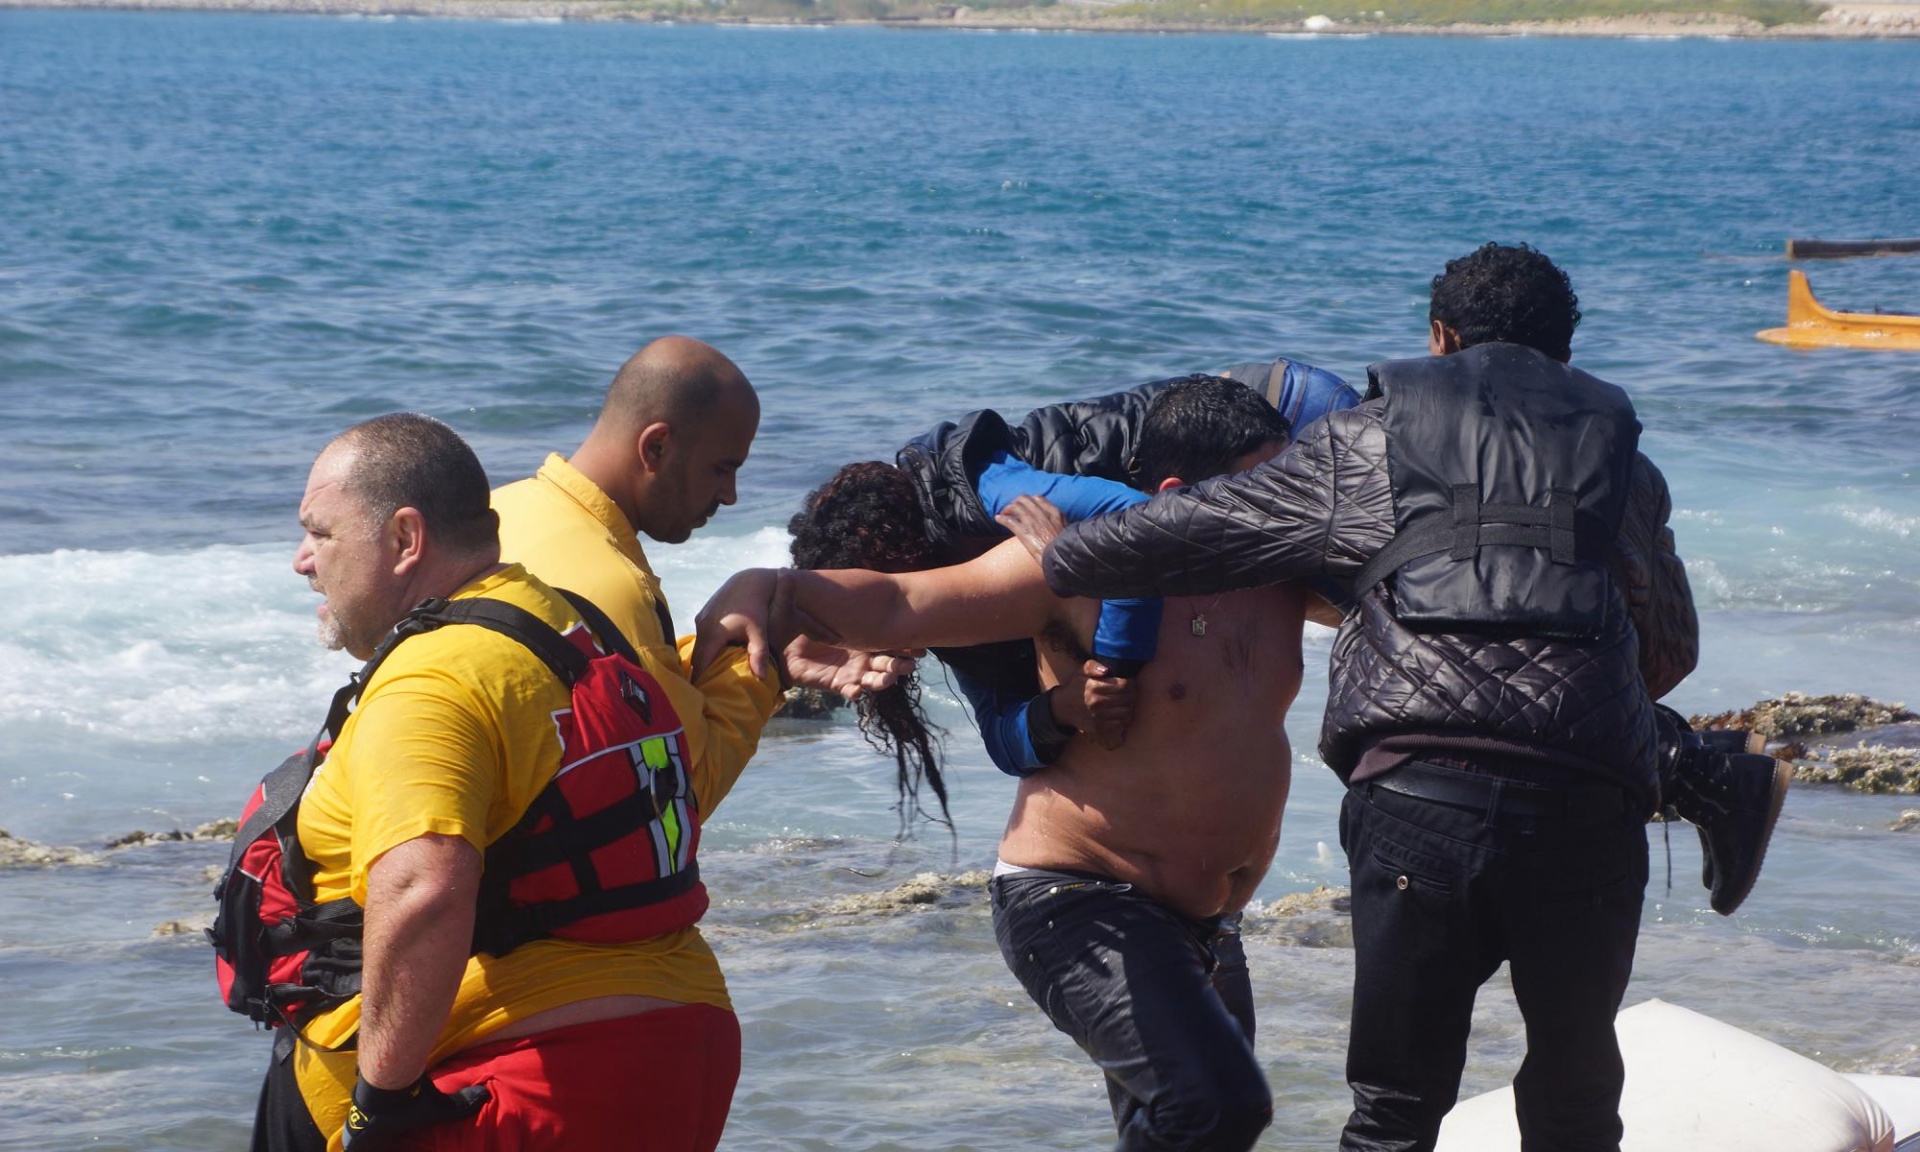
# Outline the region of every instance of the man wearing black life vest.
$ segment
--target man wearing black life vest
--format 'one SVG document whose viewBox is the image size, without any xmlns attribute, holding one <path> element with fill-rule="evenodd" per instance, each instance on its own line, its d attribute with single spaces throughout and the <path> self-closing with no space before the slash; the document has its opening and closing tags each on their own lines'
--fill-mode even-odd
<svg viewBox="0 0 1920 1152">
<path fill-rule="evenodd" d="M 326 599 L 319 611 L 322 640 L 368 661 L 339 694 L 316 743 L 268 776 L 244 815 L 213 933 L 228 1005 L 277 1030 L 253 1134 L 255 1152 L 406 1147 L 587 1150 L 635 1145 L 672 1152 L 710 1152 L 718 1143 L 739 1065 L 739 1032 L 710 952 L 694 926 L 709 902 L 696 865 L 701 812 L 695 757 L 675 699 L 604 612 L 499 559 L 498 521 L 479 460 L 451 429 L 422 415 L 398 414 L 361 423 L 335 439 L 316 459 L 300 509 L 305 536 L 293 565 Z M 748 678 L 771 698 L 778 685 Z"/>
<path fill-rule="evenodd" d="M 1513 1087 L 1525 1149 L 1618 1149 L 1623 1068 L 1612 1023 L 1629 979 L 1648 867 L 1644 821 L 1665 803 L 1702 828 L 1715 909 L 1729 914 L 1751 887 L 1787 785 L 1781 765 L 1705 745 L 1653 705 L 1695 666 L 1698 621 L 1667 522 L 1671 503 L 1663 476 L 1637 449 L 1639 426 L 1625 392 L 1567 364 L 1579 309 L 1565 274 L 1532 248 L 1489 245 L 1450 263 L 1432 285 L 1430 357 L 1372 365 L 1367 402 L 1314 424 L 1279 458 L 1253 471 L 1173 491 L 1137 508 L 1070 526 L 1049 549 L 1044 569 L 1056 593 L 1097 597 L 1204 594 L 1312 577 L 1333 577 L 1355 595 L 1333 648 L 1321 755 L 1349 786 L 1340 826 L 1352 873 L 1356 973 L 1348 1074 L 1356 1102 L 1340 1143 L 1347 1152 L 1429 1149 L 1457 1096 L 1476 990 L 1505 960 L 1527 1029 L 1528 1053 Z"/>
</svg>

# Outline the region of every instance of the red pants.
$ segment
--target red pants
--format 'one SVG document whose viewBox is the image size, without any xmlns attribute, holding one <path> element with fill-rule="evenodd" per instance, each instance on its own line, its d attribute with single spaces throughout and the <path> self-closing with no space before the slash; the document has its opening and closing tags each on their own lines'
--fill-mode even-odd
<svg viewBox="0 0 1920 1152">
<path fill-rule="evenodd" d="M 414 1134 L 407 1147 L 427 1152 L 711 1152 L 719 1143 L 740 1069 L 741 1035 L 735 1014 L 711 1006 L 689 1005 L 570 1027 L 466 1049 L 432 1071 L 434 1084 L 447 1093 L 481 1081 L 489 1086 L 493 1098 L 470 1120 L 437 1126 Z"/>
</svg>

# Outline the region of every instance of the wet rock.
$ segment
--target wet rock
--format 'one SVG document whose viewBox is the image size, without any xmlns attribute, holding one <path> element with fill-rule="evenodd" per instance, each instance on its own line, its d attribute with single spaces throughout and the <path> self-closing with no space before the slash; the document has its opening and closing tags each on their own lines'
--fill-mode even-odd
<svg viewBox="0 0 1920 1152">
<path fill-rule="evenodd" d="M 159 843 L 189 841 L 231 840 L 237 832 L 237 821 L 223 818 L 202 824 L 189 831 L 177 829 L 151 833 L 138 830 L 108 841 L 105 846 L 108 850 L 145 846 Z"/>
<path fill-rule="evenodd" d="M 1890 826 L 1890 830 L 1900 832 L 1920 830 L 1920 809 L 1906 809 L 1901 814 Z"/>
<path fill-rule="evenodd" d="M 1920 750 L 1863 743 L 1851 748 L 1813 749 L 1813 758 L 1796 762 L 1794 769 L 1794 779 L 1811 783 L 1838 784 L 1857 791 L 1880 794 L 1920 795 Z"/>
<path fill-rule="evenodd" d="M 105 846 L 109 850 L 150 845 L 155 843 L 184 841 L 190 838 L 189 834 L 177 829 L 168 831 L 151 833 L 141 830 L 136 830 L 125 835 L 108 840 Z"/>
<path fill-rule="evenodd" d="M 921 873 L 904 883 L 881 892 L 853 894 L 834 899 L 822 909 L 825 914 L 850 915 L 897 912 L 917 907 L 959 903 L 974 896 L 974 889 L 984 889 L 992 874 L 984 870 L 974 870 L 953 877 L 934 873 Z"/>
<path fill-rule="evenodd" d="M 210 840 L 231 841 L 236 834 L 238 829 L 238 821 L 231 818 L 222 818 L 201 824 L 192 831 L 191 838 L 195 840 Z"/>
<path fill-rule="evenodd" d="M 788 690 L 783 703 L 773 714 L 778 717 L 800 720 L 815 720 L 829 718 L 836 711 L 848 706 L 849 702 L 837 694 L 814 688 L 798 687 Z"/>
<path fill-rule="evenodd" d="M 46 867 L 68 865 L 97 865 L 103 862 L 98 856 L 73 847 L 46 845 L 13 836 L 4 830 L 0 830 L 0 868 Z"/>
<path fill-rule="evenodd" d="M 1888 704 L 1857 694 L 1810 696 L 1798 693 L 1789 693 L 1780 697 L 1759 702 L 1747 709 L 1710 716 L 1690 718 L 1690 722 L 1695 729 L 1741 729 L 1760 733 L 1772 740 L 1850 732 L 1890 725 L 1920 722 L 1920 715 L 1907 710 L 1903 704 Z"/>
<path fill-rule="evenodd" d="M 173 920 L 165 921 L 155 926 L 152 935 L 157 938 L 184 936 L 198 937 L 203 935 L 205 929 L 211 927 L 211 918 L 204 920 Z"/>
<path fill-rule="evenodd" d="M 1270 937 L 1295 946 L 1310 947 L 1349 948 L 1353 946 L 1350 893 L 1347 889 L 1322 886 L 1310 892 L 1289 894 L 1271 902 L 1256 902 L 1248 907 L 1243 923 L 1243 933 L 1248 936 Z"/>
</svg>

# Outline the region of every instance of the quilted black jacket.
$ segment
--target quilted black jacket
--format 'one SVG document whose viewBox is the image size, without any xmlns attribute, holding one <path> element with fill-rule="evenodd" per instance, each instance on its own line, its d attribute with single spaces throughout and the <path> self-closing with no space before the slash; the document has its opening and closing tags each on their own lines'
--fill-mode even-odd
<svg viewBox="0 0 1920 1152">
<path fill-rule="evenodd" d="M 1010 425 L 996 412 L 984 409 L 940 425 L 910 442 L 896 455 L 896 463 L 911 476 L 928 523 L 929 536 L 955 561 L 968 555 L 957 542 L 1006 536 L 980 504 L 974 485 L 992 453 L 1003 451 L 1043 472 L 1094 477 L 1130 484 L 1127 468 L 1139 429 L 1154 397 L 1174 383 L 1196 376 L 1163 378 L 1093 399 L 1045 406 L 1029 412 L 1017 425 Z M 1358 395 L 1337 376 L 1320 368 L 1285 358 L 1231 366 L 1221 374 L 1259 390 L 1294 426 L 1303 426 L 1326 412 L 1358 403 Z"/>
<path fill-rule="evenodd" d="M 1047 553 L 1047 581 L 1059 594 L 1104 597 L 1207 594 L 1317 576 L 1348 584 L 1366 561 L 1392 538 L 1395 519 L 1380 399 L 1317 421 L 1279 458 L 1250 472 L 1175 490 L 1127 511 L 1069 526 Z M 1384 585 L 1373 588 L 1348 615 L 1337 638 L 1321 755 L 1344 776 L 1358 754 L 1350 733 L 1432 730 L 1436 714 L 1452 707 L 1463 730 L 1535 731 L 1545 744 L 1579 754 L 1586 734 L 1582 723 L 1606 716 L 1609 694 L 1641 691 L 1641 685 L 1601 682 L 1567 647 L 1538 641 L 1414 634 L 1393 622 Z M 1697 623 L 1691 593 L 1667 523 L 1672 504 L 1664 478 L 1646 456 L 1636 454 L 1627 509 L 1618 535 L 1616 576 L 1633 626 L 1634 655 L 1647 692 L 1657 700 L 1691 672 L 1697 656 Z M 1614 769 L 1635 778 L 1651 761 L 1651 744 Z"/>
<path fill-rule="evenodd" d="M 954 548 L 959 540 L 1002 537 L 1006 535 L 982 506 L 974 485 L 991 455 L 1001 450 L 1041 471 L 1128 482 L 1126 466 L 1132 454 L 1134 437 L 1154 396 L 1179 378 L 1169 378 L 1087 401 L 1060 404 L 1037 409 L 1013 427 L 991 409 L 969 413 L 957 423 L 945 422 L 907 444 L 897 455 L 895 463 L 911 476 L 927 519 L 929 535 L 939 547 Z"/>
</svg>

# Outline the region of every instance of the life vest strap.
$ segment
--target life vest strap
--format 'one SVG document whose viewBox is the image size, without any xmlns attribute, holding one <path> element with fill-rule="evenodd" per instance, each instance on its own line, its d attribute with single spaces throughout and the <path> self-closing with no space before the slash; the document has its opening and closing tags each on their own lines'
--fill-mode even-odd
<svg viewBox="0 0 1920 1152">
<path fill-rule="evenodd" d="M 694 890 L 701 883 L 697 861 L 690 861 L 686 869 L 648 881 L 584 893 L 567 899 L 519 907 L 488 909 L 485 892 L 476 925 L 474 952 L 501 956 L 530 941 L 551 937 L 560 929 L 587 918 L 666 902 Z"/>
<path fill-rule="evenodd" d="M 1363 565 L 1353 582 L 1353 593 L 1356 598 L 1408 563 L 1443 551 L 1454 561 L 1470 560 L 1485 546 L 1511 546 L 1547 550 L 1555 564 L 1570 565 L 1583 559 L 1604 564 L 1613 554 L 1615 545 L 1596 517 L 1581 514 L 1576 494 L 1561 490 L 1551 490 L 1547 507 L 1481 502 L 1476 484 L 1453 485 L 1451 516 L 1443 520 L 1437 517 L 1418 527 L 1400 533 Z"/>
<path fill-rule="evenodd" d="M 507 880 L 519 878 L 590 853 L 623 837 L 635 827 L 650 823 L 660 815 L 660 808 L 650 790 L 643 789 L 630 794 L 585 817 L 573 818 L 569 812 L 563 818 L 556 812 L 548 812 L 557 827 L 565 826 L 566 837 L 544 834 L 537 838 L 510 841 L 504 838 L 488 848 L 485 870 Z"/>
</svg>

